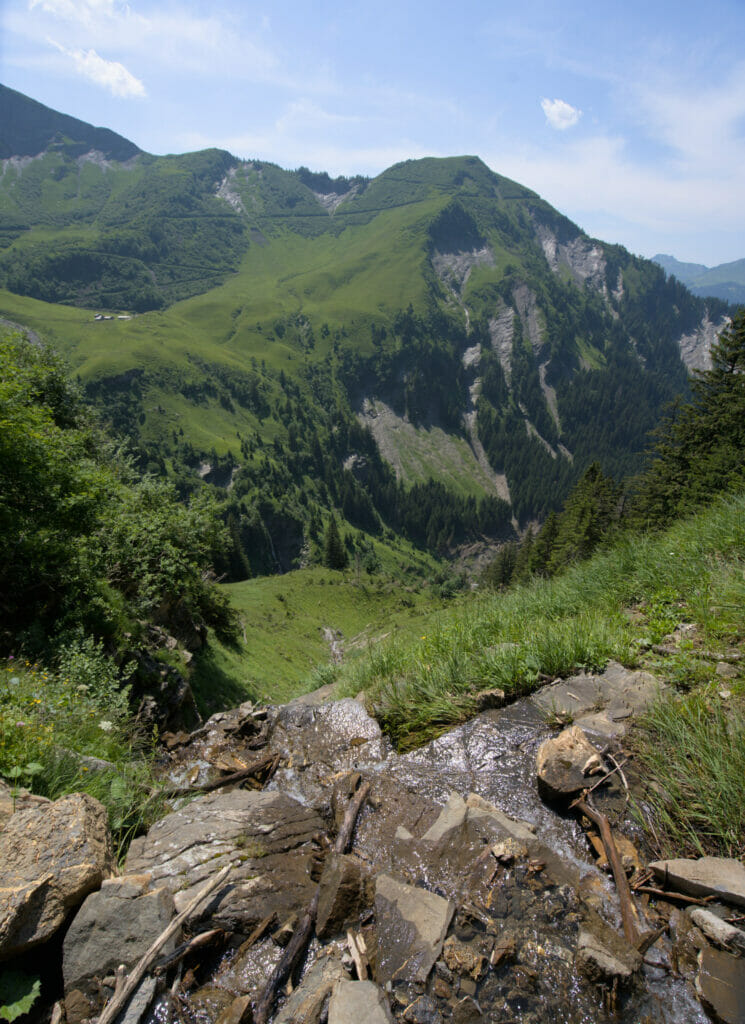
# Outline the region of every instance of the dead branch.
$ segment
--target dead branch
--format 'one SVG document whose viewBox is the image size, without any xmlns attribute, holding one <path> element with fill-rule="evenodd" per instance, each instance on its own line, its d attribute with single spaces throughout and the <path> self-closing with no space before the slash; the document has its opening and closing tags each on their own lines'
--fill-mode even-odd
<svg viewBox="0 0 745 1024">
<path fill-rule="evenodd" d="M 705 906 L 713 900 L 715 896 L 710 896 L 699 898 L 646 885 L 640 885 L 635 888 L 636 892 L 652 895 L 675 902 L 680 902 L 693 905 L 701 905 Z"/>
<path fill-rule="evenodd" d="M 161 795 L 168 799 L 174 799 L 189 796 L 198 793 L 207 793 L 227 785 L 233 785 L 252 777 L 260 775 L 266 768 L 268 771 L 263 781 L 266 782 L 273 774 L 279 763 L 279 755 L 268 755 L 249 765 L 245 768 L 218 779 L 184 788 L 168 788 L 160 791 Z"/>
<path fill-rule="evenodd" d="M 347 939 L 348 947 L 356 969 L 358 980 L 363 981 L 367 980 L 369 976 L 369 963 L 366 954 L 367 951 L 363 936 L 359 932 L 356 936 L 351 930 L 347 930 Z"/>
<path fill-rule="evenodd" d="M 98 1024 L 112 1024 L 131 997 L 162 947 L 176 933 L 183 923 L 205 899 L 211 893 L 226 879 L 231 869 L 231 865 L 227 865 L 207 882 L 185 909 L 174 918 L 148 949 L 134 968 L 119 992 L 114 994 L 105 1006 L 98 1020 Z"/>
<path fill-rule="evenodd" d="M 196 950 L 219 940 L 225 940 L 227 934 L 221 929 L 213 929 L 198 934 L 175 950 L 171 955 L 160 960 L 153 969 L 153 973 L 157 976 L 161 975 Z"/>
<path fill-rule="evenodd" d="M 607 859 L 611 867 L 619 898 L 624 934 L 630 944 L 636 946 L 640 937 L 639 933 L 640 923 L 638 911 L 633 901 L 628 881 L 613 837 L 608 818 L 591 806 L 584 794 L 571 805 L 593 822 L 598 829 L 605 849 Z"/>
<path fill-rule="evenodd" d="M 608 780 L 613 775 L 617 772 L 621 773 L 621 769 L 627 764 L 629 760 L 628 758 L 619 764 L 609 754 L 605 754 L 612 762 L 613 760 L 614 767 L 601 778 L 591 787 L 586 792 L 587 795 L 591 794 L 596 789 Z"/>
</svg>

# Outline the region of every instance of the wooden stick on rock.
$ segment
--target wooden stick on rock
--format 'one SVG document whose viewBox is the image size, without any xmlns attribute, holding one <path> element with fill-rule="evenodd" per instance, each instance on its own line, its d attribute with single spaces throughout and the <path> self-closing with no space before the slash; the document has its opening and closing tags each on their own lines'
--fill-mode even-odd
<svg viewBox="0 0 745 1024">
<path fill-rule="evenodd" d="M 134 968 L 120 991 L 113 996 L 105 1006 L 98 1020 L 98 1024 L 112 1024 L 132 996 L 160 950 L 186 919 L 192 914 L 199 904 L 225 880 L 232 869 L 232 865 L 227 865 L 217 874 L 210 878 L 184 910 L 174 918 L 148 949 Z"/>
</svg>

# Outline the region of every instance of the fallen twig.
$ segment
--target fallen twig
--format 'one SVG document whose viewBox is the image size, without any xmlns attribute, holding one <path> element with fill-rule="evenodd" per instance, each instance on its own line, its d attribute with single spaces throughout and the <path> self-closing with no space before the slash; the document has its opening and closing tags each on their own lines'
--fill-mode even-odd
<svg viewBox="0 0 745 1024">
<path fill-rule="evenodd" d="M 636 892 L 644 893 L 657 896 L 667 900 L 678 901 L 694 905 L 706 905 L 716 898 L 712 895 L 700 898 L 690 896 L 672 891 L 663 890 L 656 887 L 645 885 L 638 885 L 635 889 Z"/>
<path fill-rule="evenodd" d="M 174 918 L 148 949 L 134 968 L 120 991 L 116 992 L 105 1005 L 97 1024 L 112 1024 L 131 997 L 160 950 L 206 897 L 216 889 L 227 878 L 232 866 L 228 865 L 217 874 L 210 878 L 184 910 Z"/>
<path fill-rule="evenodd" d="M 618 772 L 621 773 L 621 769 L 628 763 L 629 758 L 618 764 L 613 757 L 608 754 L 605 755 L 613 762 L 614 767 L 609 771 L 591 787 L 585 792 L 588 796 L 609 779 L 613 775 Z M 628 792 L 628 787 L 626 783 L 626 788 Z"/>
<path fill-rule="evenodd" d="M 636 946 L 640 937 L 639 930 L 640 924 L 639 913 L 633 901 L 629 885 L 612 833 L 609 822 L 606 816 L 591 806 L 583 794 L 570 805 L 576 808 L 596 825 L 599 831 L 613 875 L 619 898 L 624 934 L 630 944 Z"/>
<path fill-rule="evenodd" d="M 213 929 L 199 934 L 183 944 L 169 956 L 164 958 L 155 965 L 153 972 L 156 976 L 161 975 L 197 949 L 208 945 L 217 939 L 225 938 L 226 934 L 222 929 Z"/>
<path fill-rule="evenodd" d="M 279 755 L 268 755 L 249 765 L 245 768 L 218 779 L 188 787 L 180 788 L 174 787 L 161 790 L 159 794 L 168 799 L 174 799 L 188 796 L 198 793 L 207 793 L 227 785 L 232 785 L 243 781 L 253 776 L 261 774 L 265 769 L 269 769 L 263 781 L 266 782 L 273 774 L 279 763 Z"/>
<path fill-rule="evenodd" d="M 362 933 L 355 935 L 351 930 L 347 930 L 347 941 L 349 950 L 356 968 L 358 980 L 363 981 L 367 980 L 369 976 L 369 963 L 366 956 L 367 950 Z"/>
</svg>

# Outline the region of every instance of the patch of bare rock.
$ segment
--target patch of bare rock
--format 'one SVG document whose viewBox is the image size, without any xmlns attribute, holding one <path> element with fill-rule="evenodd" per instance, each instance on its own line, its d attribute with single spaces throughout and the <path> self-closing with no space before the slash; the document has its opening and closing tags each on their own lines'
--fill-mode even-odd
<svg viewBox="0 0 745 1024">
<path fill-rule="evenodd" d="M 64 991 L 53 991 L 41 1013 L 72 1024 L 96 1018 L 117 987 L 117 976 L 130 974 L 163 932 L 221 869 L 225 875 L 149 960 L 124 1018 L 127 1024 L 246 1024 L 271 1020 L 287 1024 L 391 1024 L 464 1024 L 481 1021 L 658 1021 L 668 1024 L 703 1024 L 707 1014 L 726 1023 L 738 1020 L 745 934 L 727 919 L 745 896 L 736 867 L 720 863 L 651 865 L 658 879 L 684 894 L 705 883 L 716 900 L 690 910 L 656 909 L 636 893 L 640 942 L 631 941 L 622 924 L 618 894 L 593 861 L 577 816 L 556 807 L 593 786 L 611 767 L 605 757 L 608 743 L 658 690 L 654 678 L 611 665 L 604 675 L 580 675 L 509 707 L 492 706 L 469 722 L 409 754 L 396 754 L 360 701 L 295 702 L 280 708 L 241 707 L 216 715 L 194 732 L 166 734 L 165 782 L 172 794 L 172 811 L 132 844 L 120 874 L 116 874 L 102 808 L 86 796 L 50 803 L 27 798 L 10 808 L 0 835 L 0 957 L 8 963 L 57 934 Z M 545 721 L 566 707 L 573 727 L 557 737 Z M 617 833 L 623 870 L 633 872 L 640 862 Z M 281 972 L 305 935 L 290 972 Z M 352 841 L 338 845 L 346 829 Z"/>
</svg>

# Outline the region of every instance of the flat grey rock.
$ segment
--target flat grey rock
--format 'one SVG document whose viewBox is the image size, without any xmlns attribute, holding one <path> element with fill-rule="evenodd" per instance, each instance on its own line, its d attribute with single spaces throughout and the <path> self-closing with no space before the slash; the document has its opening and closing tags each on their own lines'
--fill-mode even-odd
<svg viewBox="0 0 745 1024">
<path fill-rule="evenodd" d="M 531 702 L 548 717 L 562 716 L 583 727 L 583 716 L 595 716 L 598 711 L 605 711 L 608 720 L 615 723 L 621 723 L 643 710 L 654 700 L 662 688 L 660 683 L 651 673 L 630 670 L 616 662 L 610 661 L 602 674 L 583 673 L 545 687 L 531 697 Z"/>
<path fill-rule="evenodd" d="M 393 1019 L 384 993 L 371 981 L 340 981 L 334 988 L 329 1007 L 328 1024 L 392 1024 Z"/>
<path fill-rule="evenodd" d="M 576 958 L 577 967 L 592 983 L 627 983 L 641 966 L 642 958 L 628 943 L 626 949 L 619 948 L 620 943 L 614 943 L 612 948 L 591 931 L 583 928 L 578 935 Z"/>
<path fill-rule="evenodd" d="M 710 1016 L 721 1024 L 742 1024 L 745 1019 L 745 960 L 708 946 L 701 952 L 699 973 L 696 982 L 696 989 L 700 999 Z"/>
<path fill-rule="evenodd" d="M 304 976 L 298 987 L 292 992 L 275 1019 L 275 1024 L 319 1024 L 324 1008 L 335 986 L 340 982 L 350 980 L 347 972 L 339 961 L 331 957 L 326 957 L 314 963 Z M 354 1024 L 360 1024 L 364 1018 L 359 1018 Z"/>
<path fill-rule="evenodd" d="M 65 937 L 63 947 L 63 976 L 66 993 L 75 988 L 82 988 L 95 977 L 102 978 L 114 972 L 120 963 L 128 967 L 135 964 L 167 926 L 175 913 L 173 895 L 165 888 L 146 893 L 125 879 L 115 879 L 98 891 L 89 895 L 75 917 Z M 174 951 L 178 936 L 174 935 L 162 950 L 164 956 Z"/>
<path fill-rule="evenodd" d="M 377 962 L 377 977 L 381 984 L 393 981 L 425 982 L 435 962 L 439 957 L 455 908 L 455 904 L 425 889 L 404 884 L 387 875 L 379 875 L 376 880 L 375 909 L 378 949 Z"/>
<path fill-rule="evenodd" d="M 714 895 L 725 902 L 738 906 L 745 907 L 745 866 L 741 861 L 731 858 L 703 857 L 699 859 L 675 859 L 653 862 L 649 866 L 654 872 L 656 877 L 670 888 L 695 896 Z"/>
</svg>

